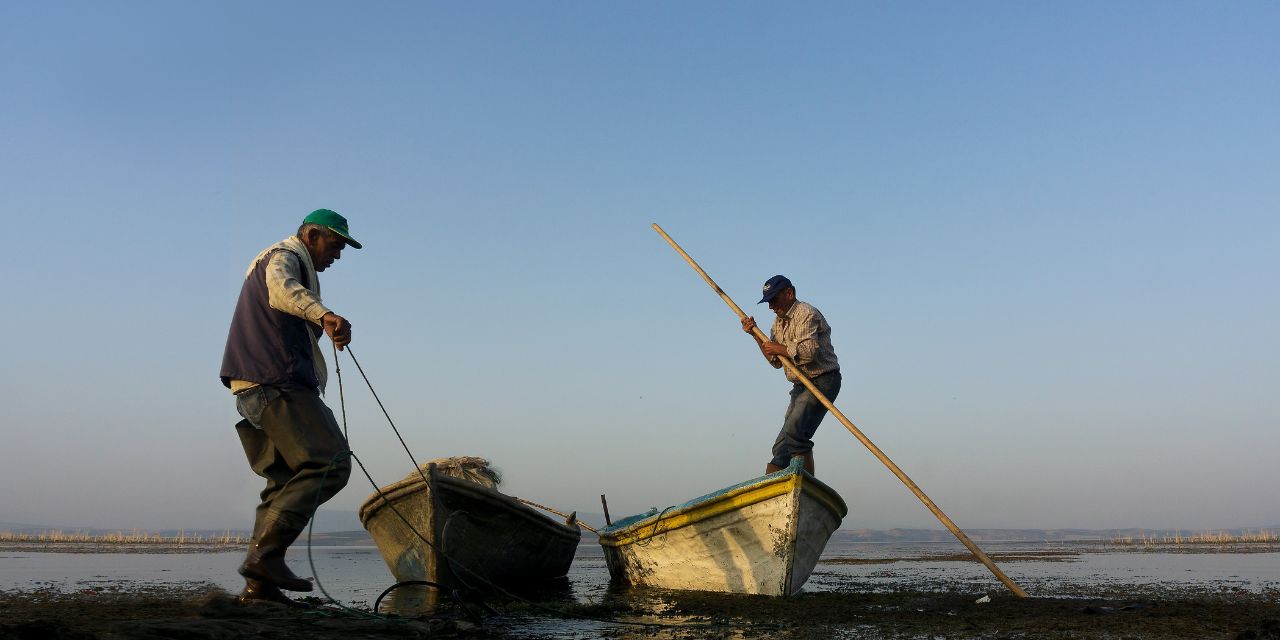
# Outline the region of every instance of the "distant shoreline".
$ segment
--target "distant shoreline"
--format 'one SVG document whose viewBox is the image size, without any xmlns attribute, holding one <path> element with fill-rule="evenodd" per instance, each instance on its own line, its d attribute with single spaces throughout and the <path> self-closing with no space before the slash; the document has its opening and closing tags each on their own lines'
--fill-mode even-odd
<svg viewBox="0 0 1280 640">
<path fill-rule="evenodd" d="M 1136 541 L 1119 539 L 1007 540 L 982 540 L 985 545 L 1020 545 L 1017 551 L 990 550 L 990 556 L 999 561 L 1061 561 L 1063 553 L 1074 556 L 1084 553 L 1128 553 L 1243 554 L 1280 552 L 1280 542 L 1272 538 L 1187 538 L 1181 539 L 1151 539 Z M 45 541 L 0 539 L 0 552 L 87 554 L 113 553 L 168 554 L 239 552 L 246 548 L 248 541 L 212 541 L 190 542 L 154 541 L 143 543 L 106 540 Z M 843 544 L 866 545 L 928 545 L 931 550 L 897 558 L 866 559 L 874 563 L 916 560 L 977 560 L 972 555 L 951 547 L 960 545 L 954 540 L 863 540 L 844 538 Z M 312 545 L 322 547 L 377 548 L 371 539 L 359 540 L 342 537 L 341 541 L 313 539 Z M 822 560 L 828 562 L 863 561 L 842 557 L 835 557 Z M 595 545 L 595 539 L 584 539 L 584 544 Z M 1043 544 L 1043 550 L 1034 548 Z"/>
<path fill-rule="evenodd" d="M 1136 528 L 1090 529 L 1064 528 L 1050 529 L 970 528 L 964 530 L 968 538 L 981 543 L 1004 542 L 1065 542 L 1098 541 L 1140 545 L 1169 542 L 1193 544 L 1247 541 L 1280 542 L 1280 524 L 1271 526 L 1246 528 L 1170 529 Z M 252 532 L 242 529 L 208 529 L 130 530 L 87 528 L 62 528 L 0 522 L 0 549 L 15 543 L 55 541 L 149 545 L 182 545 L 241 546 L 248 543 Z M 863 528 L 841 528 L 832 535 L 831 543 L 876 542 L 900 543 L 911 542 L 952 543 L 957 539 L 946 529 L 902 528 L 877 529 Z M 369 546 L 374 544 L 367 531 L 357 528 L 339 530 L 317 526 L 317 530 L 304 532 L 300 542 L 310 538 L 313 544 L 325 546 Z M 584 542 L 595 537 L 584 531 Z"/>
</svg>

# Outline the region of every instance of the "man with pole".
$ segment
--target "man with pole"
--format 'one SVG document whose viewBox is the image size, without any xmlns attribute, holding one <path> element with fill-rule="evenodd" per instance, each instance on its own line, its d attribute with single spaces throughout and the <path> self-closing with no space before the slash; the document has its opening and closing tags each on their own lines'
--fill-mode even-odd
<svg viewBox="0 0 1280 640">
<path fill-rule="evenodd" d="M 321 302 L 318 275 L 338 260 L 344 247 L 362 248 L 350 235 L 346 219 L 332 210 L 318 209 L 306 217 L 296 234 L 261 251 L 249 265 L 231 324 L 220 372 L 221 381 L 235 395 L 237 410 L 243 418 L 235 427 L 252 470 L 266 480 L 257 509 L 249 552 L 238 571 L 247 580 L 240 602 L 264 601 L 302 607 L 279 590 L 312 591 L 312 582 L 294 575 L 284 561 L 286 551 L 306 527 L 318 506 L 344 488 L 351 470 L 347 442 L 333 414 L 320 398 L 328 373 L 317 339 L 323 331 L 339 350 L 351 342 L 351 324 Z"/>
<path fill-rule="evenodd" d="M 776 355 L 767 357 L 776 358 L 786 370 L 789 379 L 800 382 L 833 416 L 916 496 L 964 546 L 1019 598 L 1027 598 L 1027 593 L 1001 570 L 922 490 L 918 485 L 827 398 L 826 394 L 798 369 L 790 354 L 781 353 L 774 349 Z M 746 323 L 747 316 L 738 306 L 691 257 L 655 222 L 652 227 L 702 278 L 742 321 L 743 328 L 753 336 L 764 351 L 764 343 L 769 342 L 752 320 L 750 324 Z"/>
<path fill-rule="evenodd" d="M 834 401 L 840 391 L 842 379 L 837 358 L 830 340 L 831 328 L 821 313 L 813 306 L 796 298 L 796 291 L 789 278 L 776 274 L 764 283 L 761 303 L 767 303 L 776 316 L 768 342 L 756 337 L 757 322 L 750 316 L 741 317 L 742 329 L 755 338 L 763 355 L 774 368 L 784 368 L 780 356 L 789 357 L 795 365 L 829 400 Z M 789 394 L 791 399 L 780 431 L 773 446 L 773 457 L 766 467 L 766 474 L 786 468 L 793 457 L 802 457 L 806 471 L 815 474 L 812 437 L 828 410 L 790 369 L 786 369 L 786 378 L 794 384 Z"/>
</svg>

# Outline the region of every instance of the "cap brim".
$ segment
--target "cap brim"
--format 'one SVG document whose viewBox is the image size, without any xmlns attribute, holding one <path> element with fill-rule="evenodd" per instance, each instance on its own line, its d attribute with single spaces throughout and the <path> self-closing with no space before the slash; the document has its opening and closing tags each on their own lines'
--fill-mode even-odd
<svg viewBox="0 0 1280 640">
<path fill-rule="evenodd" d="M 355 249 L 361 249 L 362 245 L 357 241 L 349 236 L 333 228 L 329 227 L 330 230 L 341 237 L 345 240 L 347 245 Z"/>
</svg>

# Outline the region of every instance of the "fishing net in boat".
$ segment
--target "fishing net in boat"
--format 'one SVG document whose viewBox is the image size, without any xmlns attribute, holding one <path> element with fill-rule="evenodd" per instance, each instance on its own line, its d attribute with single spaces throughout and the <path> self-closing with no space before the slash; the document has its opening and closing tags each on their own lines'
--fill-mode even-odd
<svg viewBox="0 0 1280 640">
<path fill-rule="evenodd" d="M 420 467 L 423 474 L 427 473 L 430 466 L 434 464 L 438 474 L 469 481 L 495 490 L 501 482 L 501 475 L 499 471 L 491 466 L 488 460 L 480 457 L 470 456 L 454 456 L 456 457 L 439 458 L 425 462 Z"/>
</svg>

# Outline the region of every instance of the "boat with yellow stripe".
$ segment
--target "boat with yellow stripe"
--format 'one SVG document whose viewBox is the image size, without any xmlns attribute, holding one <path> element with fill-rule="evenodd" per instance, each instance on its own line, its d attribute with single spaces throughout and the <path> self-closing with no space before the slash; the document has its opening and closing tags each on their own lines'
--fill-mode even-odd
<svg viewBox="0 0 1280 640">
<path fill-rule="evenodd" d="M 678 589 L 782 596 L 797 593 L 809 577 L 829 539 L 847 513 L 845 502 L 834 490 L 804 470 L 801 458 L 794 458 L 789 468 L 744 482 L 667 509 L 628 517 L 599 530 L 598 535 L 612 579 L 616 583 Z"/>
</svg>

